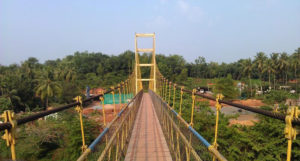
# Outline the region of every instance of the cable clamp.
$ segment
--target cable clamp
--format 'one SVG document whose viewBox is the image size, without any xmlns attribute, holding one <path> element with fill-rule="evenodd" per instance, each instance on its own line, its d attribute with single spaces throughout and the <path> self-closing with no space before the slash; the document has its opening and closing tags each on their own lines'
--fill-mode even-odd
<svg viewBox="0 0 300 161">
<path fill-rule="evenodd" d="M 221 110 L 222 106 L 219 101 L 223 99 L 225 97 L 221 94 L 217 94 L 216 97 L 216 105 L 215 106 L 217 110 Z"/>
<path fill-rule="evenodd" d="M 195 97 L 196 89 L 193 89 L 192 92 L 192 99 L 195 100 L 196 96 Z"/>
<path fill-rule="evenodd" d="M 297 132 L 296 128 L 293 128 L 292 126 L 292 122 L 293 118 L 298 118 L 299 112 L 298 107 L 294 106 L 290 107 L 289 108 L 287 111 L 287 115 L 285 119 L 286 125 L 285 129 L 284 130 L 285 138 L 289 139 L 290 140 L 295 140 L 296 138 Z"/>
<path fill-rule="evenodd" d="M 9 146 L 14 145 L 15 143 L 15 136 L 17 125 L 17 123 L 15 119 L 15 115 L 14 112 L 10 111 L 11 110 L 7 110 L 1 115 L 1 119 L 2 118 L 4 119 L 4 123 L 5 123 L 9 122 L 11 125 L 12 126 L 11 129 L 5 129 L 5 132 L 3 136 L 2 135 L 2 139 L 6 140 L 6 145 Z"/>
<path fill-rule="evenodd" d="M 80 96 L 78 96 L 73 99 L 78 103 L 80 104 L 75 107 L 76 112 L 81 113 L 82 113 L 83 110 L 82 105 L 82 97 Z"/>
</svg>

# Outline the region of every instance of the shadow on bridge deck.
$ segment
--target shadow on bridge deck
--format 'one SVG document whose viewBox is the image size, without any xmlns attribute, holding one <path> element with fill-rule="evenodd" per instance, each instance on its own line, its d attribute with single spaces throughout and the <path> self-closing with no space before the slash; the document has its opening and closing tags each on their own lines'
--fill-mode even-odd
<svg viewBox="0 0 300 161">
<path fill-rule="evenodd" d="M 172 159 L 170 152 L 168 147 L 160 124 L 155 111 L 150 95 L 148 93 L 144 93 L 140 107 L 137 116 L 132 133 L 127 152 L 125 159 L 125 161 L 136 161 L 134 160 L 143 161 L 171 161 Z"/>
</svg>

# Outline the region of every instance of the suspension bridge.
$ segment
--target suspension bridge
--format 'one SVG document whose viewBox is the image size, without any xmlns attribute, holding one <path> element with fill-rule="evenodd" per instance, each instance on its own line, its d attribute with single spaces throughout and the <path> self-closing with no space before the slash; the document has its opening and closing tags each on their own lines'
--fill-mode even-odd
<svg viewBox="0 0 300 161">
<path fill-rule="evenodd" d="M 261 109 L 234 103 L 228 101 L 222 100 L 222 94 L 217 94 L 215 97 L 199 93 L 194 89 L 190 90 L 171 82 L 162 75 L 157 67 L 155 55 L 155 34 L 135 34 L 135 67 L 132 74 L 127 79 L 116 86 L 96 95 L 83 100 L 80 96 L 76 97 L 74 103 L 54 108 L 50 110 L 40 112 L 20 119 L 16 119 L 13 111 L 5 111 L 2 116 L 4 123 L 0 123 L 0 131 L 5 131 L 2 137 L 6 142 L 7 146 L 11 151 L 11 159 L 17 161 L 15 144 L 18 142 L 16 136 L 18 126 L 67 109 L 73 108 L 77 111 L 80 123 L 82 142 L 82 148 L 77 151 L 81 154 L 77 161 L 92 160 L 96 160 L 100 161 L 104 160 L 147 161 L 169 161 L 174 160 L 179 161 L 184 160 L 188 161 L 195 160 L 199 161 L 206 160 L 217 160 L 224 161 L 228 160 L 217 150 L 223 147 L 218 147 L 218 129 L 220 110 L 224 104 L 256 113 L 282 121 L 286 124 L 285 129 L 282 129 L 288 142 L 287 149 L 287 161 L 291 160 L 292 141 L 296 139 L 297 132 L 296 127 L 300 125 L 299 112 L 298 107 L 293 106 L 289 108 L 286 115 Z M 195 105 L 196 97 L 201 97 L 216 102 L 214 141 L 210 143 L 201 135 L 201 131 L 196 131 L 193 127 L 194 123 Z M 85 140 L 85 135 L 83 118 L 83 112 L 84 104 L 91 101 L 98 101 L 102 107 L 102 111 L 103 123 L 105 127 L 95 140 L 88 145 Z M 113 94 L 114 118 L 111 122 L 106 122 L 104 103 L 104 96 L 107 94 Z M 183 94 L 189 95 L 189 100 L 191 103 L 189 120 L 183 119 Z M 138 39 L 141 37 L 153 38 L 153 44 L 152 48 L 138 48 Z M 143 64 L 139 62 L 139 53 L 143 52 L 152 53 L 151 63 L 147 64 Z M 118 92 L 120 101 L 123 93 L 124 100 L 128 100 L 126 103 L 117 114 L 115 93 Z M 150 78 L 142 78 L 141 71 L 141 67 L 150 67 Z"/>
</svg>

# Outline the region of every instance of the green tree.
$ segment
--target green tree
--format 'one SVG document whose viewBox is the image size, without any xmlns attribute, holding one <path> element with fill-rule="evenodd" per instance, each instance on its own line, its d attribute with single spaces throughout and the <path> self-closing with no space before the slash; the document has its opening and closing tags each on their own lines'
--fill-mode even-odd
<svg viewBox="0 0 300 161">
<path fill-rule="evenodd" d="M 267 59 L 265 62 L 264 67 L 263 71 L 264 70 L 265 73 L 267 70 L 268 74 L 268 78 L 269 86 L 269 90 L 271 87 L 271 74 L 276 72 L 275 71 L 275 70 L 272 66 L 272 60 L 271 59 Z"/>
<path fill-rule="evenodd" d="M 280 72 L 281 74 L 282 72 L 282 77 L 283 83 L 284 81 L 286 85 L 287 83 L 287 70 L 289 65 L 288 60 L 288 55 L 286 53 L 282 53 L 281 55 L 280 53 L 280 57 L 278 63 L 280 64 L 278 64 Z M 285 79 L 284 77 L 285 75 Z"/>
<path fill-rule="evenodd" d="M 8 98 L 4 97 L 0 97 L 0 113 L 4 112 L 3 111 L 11 109 L 12 105 L 13 106 L 11 102 L 10 102 Z"/>
<path fill-rule="evenodd" d="M 5 99 L 6 97 L 8 101 L 8 104 L 12 105 L 12 109 L 15 111 L 17 110 L 14 108 L 16 105 L 21 103 L 21 99 L 17 94 L 17 90 L 14 89 L 10 91 L 5 95 L 4 94 Z"/>
<path fill-rule="evenodd" d="M 188 77 L 187 69 L 185 68 L 181 71 L 180 75 L 178 75 L 176 80 L 178 84 L 179 83 L 183 83 Z"/>
<path fill-rule="evenodd" d="M 248 76 L 249 81 L 250 83 L 250 93 L 252 97 L 252 85 L 251 78 L 253 67 L 252 61 L 249 57 L 249 59 L 245 59 L 242 63 L 243 69 L 243 73 L 247 76 Z"/>
<path fill-rule="evenodd" d="M 237 98 L 238 94 L 238 91 L 235 85 L 234 80 L 233 80 L 231 75 L 229 73 L 226 78 L 222 78 L 219 80 L 217 82 L 213 90 L 214 92 L 214 94 L 216 94 L 220 93 L 224 95 L 225 99 L 233 99 Z"/>
<path fill-rule="evenodd" d="M 75 67 L 73 67 L 72 63 L 63 63 L 61 64 L 60 64 L 58 68 L 55 69 L 55 77 L 57 80 L 69 82 L 71 81 L 71 82 L 75 81 L 75 80 L 77 77 L 77 71 L 76 73 Z"/>
<path fill-rule="evenodd" d="M 37 79 L 38 84 L 36 88 L 36 95 L 40 96 L 43 101 L 45 101 L 46 108 L 47 106 L 48 108 L 48 104 L 49 98 L 50 98 L 56 95 L 60 94 L 61 90 L 61 87 L 59 83 L 54 81 L 50 76 L 50 72 L 48 70 L 46 73 L 41 75 L 41 77 Z"/>
<path fill-rule="evenodd" d="M 267 61 L 267 58 L 265 54 L 266 53 L 260 52 L 255 56 L 255 60 L 254 60 L 256 67 L 257 67 L 260 81 L 260 88 L 262 92 L 262 76 L 265 70 L 264 70 L 266 59 Z"/>
<path fill-rule="evenodd" d="M 102 76 L 104 73 L 104 69 L 102 65 L 103 64 L 99 64 L 97 68 L 97 72 L 98 76 Z"/>
<path fill-rule="evenodd" d="M 279 54 L 277 53 L 273 53 L 270 55 L 271 61 L 271 65 L 274 72 L 273 73 L 273 79 L 274 91 L 276 88 L 276 75 L 278 71 L 279 65 L 277 64 L 279 64 L 278 60 L 279 58 Z"/>
<path fill-rule="evenodd" d="M 195 70 L 194 68 L 196 76 L 196 77 L 200 77 L 204 78 L 205 73 L 204 73 L 206 70 L 207 65 L 206 62 L 205 58 L 201 56 L 199 56 L 195 61 Z"/>
<path fill-rule="evenodd" d="M 293 55 L 291 55 L 290 60 L 290 65 L 291 67 L 294 71 L 294 77 L 296 81 L 296 92 L 298 89 L 298 81 L 300 80 L 296 79 L 299 77 L 297 77 L 297 73 L 299 69 L 300 65 L 300 47 L 298 50 L 297 49 Z"/>
<path fill-rule="evenodd" d="M 33 124 L 30 126 L 22 126 L 18 127 L 18 131 L 17 135 L 18 139 L 18 143 L 16 144 L 17 154 L 17 158 L 20 160 L 41 161 L 39 160 L 47 161 L 56 160 L 63 161 L 76 160 L 80 156 L 81 152 L 82 140 L 81 135 L 80 122 L 76 112 L 72 110 L 58 113 L 57 118 L 53 117 L 48 117 L 44 120 L 39 120 L 37 124 Z M 90 144 L 96 137 L 99 133 L 99 124 L 92 120 L 85 117 L 83 117 L 86 144 Z M 7 158 L 10 158 L 10 148 L 6 146 L 6 142 L 2 141 L 0 143 L 1 152 L 0 150 L 0 160 L 7 160 Z"/>
</svg>

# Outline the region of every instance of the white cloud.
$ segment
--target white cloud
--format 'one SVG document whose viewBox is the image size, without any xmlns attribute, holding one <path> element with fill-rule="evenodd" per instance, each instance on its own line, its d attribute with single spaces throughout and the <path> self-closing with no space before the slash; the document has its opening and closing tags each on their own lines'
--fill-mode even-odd
<svg viewBox="0 0 300 161">
<path fill-rule="evenodd" d="M 177 2 L 177 6 L 178 6 L 180 12 L 185 16 L 186 16 L 187 19 L 192 22 L 200 22 L 202 18 L 204 13 L 203 13 L 202 9 L 198 6 L 195 6 L 191 5 L 186 1 L 182 0 L 178 0 Z"/>
</svg>

